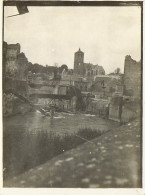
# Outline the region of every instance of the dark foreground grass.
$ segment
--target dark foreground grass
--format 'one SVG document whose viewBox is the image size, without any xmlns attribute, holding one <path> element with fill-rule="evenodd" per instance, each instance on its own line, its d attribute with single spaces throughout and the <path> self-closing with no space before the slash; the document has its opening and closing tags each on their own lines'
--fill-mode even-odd
<svg viewBox="0 0 145 195">
<path fill-rule="evenodd" d="M 14 131 L 4 131 L 3 140 L 3 162 L 4 180 L 11 177 L 15 176 L 28 170 L 34 167 L 43 163 L 57 155 L 58 155 L 66 151 L 76 147 L 81 144 L 94 138 L 99 136 L 105 132 L 103 132 L 99 130 L 97 130 L 86 128 L 84 129 L 79 129 L 78 133 L 68 134 L 64 134 L 64 136 L 61 136 L 56 134 L 52 132 L 42 131 L 38 131 L 36 134 L 31 132 L 26 132 L 20 131 L 15 133 Z"/>
</svg>

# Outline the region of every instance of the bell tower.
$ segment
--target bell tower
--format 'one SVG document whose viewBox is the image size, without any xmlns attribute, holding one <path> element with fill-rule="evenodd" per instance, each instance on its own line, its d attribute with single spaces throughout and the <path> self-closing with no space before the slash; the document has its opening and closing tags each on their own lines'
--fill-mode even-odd
<svg viewBox="0 0 145 195">
<path fill-rule="evenodd" d="M 81 51 L 79 47 L 79 49 L 76 53 L 75 51 L 74 58 L 74 73 L 79 74 L 83 74 L 83 70 L 84 56 L 84 52 Z"/>
</svg>

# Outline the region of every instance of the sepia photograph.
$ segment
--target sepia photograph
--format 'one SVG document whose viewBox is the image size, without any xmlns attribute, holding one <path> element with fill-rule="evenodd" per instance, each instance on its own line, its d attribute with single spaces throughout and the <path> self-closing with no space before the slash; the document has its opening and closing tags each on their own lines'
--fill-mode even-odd
<svg viewBox="0 0 145 195">
<path fill-rule="evenodd" d="M 9 188 L 132 188 L 142 188 L 142 101 L 143 37 L 142 31 L 143 11 L 143 2 L 123 2 L 71 1 L 10 1 L 3 1 L 3 26 L 2 61 L 2 96 L 3 128 L 2 133 L 3 147 L 2 152 L 3 158 L 3 188 Z"/>
</svg>

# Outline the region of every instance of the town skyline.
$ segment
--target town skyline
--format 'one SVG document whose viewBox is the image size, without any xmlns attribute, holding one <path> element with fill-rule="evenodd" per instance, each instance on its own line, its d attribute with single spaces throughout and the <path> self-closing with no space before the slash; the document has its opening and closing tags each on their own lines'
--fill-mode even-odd
<svg viewBox="0 0 145 195">
<path fill-rule="evenodd" d="M 21 51 L 25 53 L 29 61 L 33 63 L 37 63 L 46 66 L 46 65 L 53 66 L 57 63 L 60 66 L 65 63 L 69 68 L 73 69 L 74 65 L 74 53 L 80 48 L 85 54 L 85 62 L 99 65 L 104 67 L 106 74 L 110 73 L 118 67 L 120 68 L 122 73 L 124 72 L 124 60 L 126 55 L 130 55 L 137 61 L 141 60 L 140 33 L 140 24 L 141 12 L 138 7 L 127 7 L 115 8 L 111 7 L 109 8 L 105 7 L 101 8 L 96 7 L 90 8 L 66 7 L 51 7 L 43 8 L 29 7 L 29 13 L 24 15 L 11 18 L 6 18 L 6 16 L 17 13 L 16 7 L 5 7 L 5 20 L 4 27 L 5 33 L 4 40 L 10 44 L 19 42 L 21 46 Z M 13 31 L 9 30 L 14 26 Z M 113 14 L 113 9 L 116 12 Z M 127 24 L 129 19 L 129 25 Z"/>
</svg>

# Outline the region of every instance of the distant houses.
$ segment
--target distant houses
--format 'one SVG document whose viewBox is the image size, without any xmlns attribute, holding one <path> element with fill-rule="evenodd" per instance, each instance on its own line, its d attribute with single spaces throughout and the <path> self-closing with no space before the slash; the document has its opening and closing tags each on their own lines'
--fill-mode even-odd
<svg viewBox="0 0 145 195">
<path fill-rule="evenodd" d="M 10 89 L 14 90 L 30 99 L 34 104 L 40 104 L 45 107 L 53 99 L 54 104 L 58 107 L 67 111 L 83 111 L 97 114 L 119 122 L 129 120 L 132 118 L 136 117 L 140 109 L 138 101 L 141 99 L 141 61 L 137 62 L 130 57 L 132 56 L 126 56 L 124 66 L 124 74 L 120 73 L 119 69 L 113 73 L 105 75 L 105 71 L 102 66 L 84 62 L 84 53 L 80 49 L 74 53 L 74 69 L 69 69 L 66 63 L 59 67 L 53 66 L 43 66 L 37 63 L 33 64 L 29 62 L 24 53 L 20 51 L 20 44 L 8 44 L 4 41 L 3 46 L 3 85 L 4 93 Z"/>
</svg>

